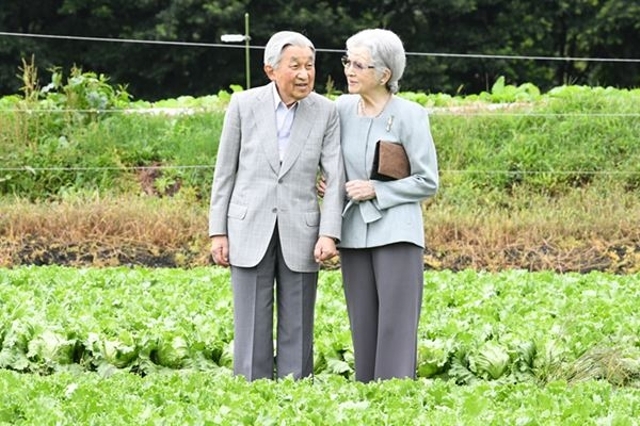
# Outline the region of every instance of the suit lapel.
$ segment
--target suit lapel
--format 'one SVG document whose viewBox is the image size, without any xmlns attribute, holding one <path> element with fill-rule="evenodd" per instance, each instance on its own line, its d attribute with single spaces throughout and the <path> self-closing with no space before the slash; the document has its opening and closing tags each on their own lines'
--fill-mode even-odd
<svg viewBox="0 0 640 426">
<path fill-rule="evenodd" d="M 315 103 L 309 96 L 299 102 L 297 108 L 292 126 L 290 139 L 286 151 L 280 173 L 282 175 L 286 173 L 293 165 L 300 154 L 307 140 L 314 122 L 313 112 Z"/>
<path fill-rule="evenodd" d="M 280 166 L 280 162 L 278 150 L 278 144 L 276 124 L 275 111 L 273 107 L 274 103 L 272 92 L 273 90 L 272 85 L 275 83 L 271 83 L 263 87 L 263 90 L 254 98 L 255 100 L 252 109 L 256 127 L 261 134 L 261 138 L 263 142 L 261 146 L 270 165 L 275 172 L 279 174 Z"/>
</svg>

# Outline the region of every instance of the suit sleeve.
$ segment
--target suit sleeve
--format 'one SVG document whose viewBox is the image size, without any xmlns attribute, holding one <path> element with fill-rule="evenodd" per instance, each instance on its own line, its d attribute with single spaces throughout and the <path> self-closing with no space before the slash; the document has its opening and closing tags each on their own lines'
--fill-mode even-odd
<svg viewBox="0 0 640 426">
<path fill-rule="evenodd" d="M 323 146 L 321 156 L 321 169 L 326 181 L 326 189 L 324 197 L 322 200 L 322 211 L 319 235 L 326 236 L 339 240 L 341 236 L 341 215 L 345 191 L 344 187 L 345 177 L 343 161 L 340 143 L 340 125 L 336 107 L 334 103 L 331 103 L 327 126 L 324 135 Z"/>
<path fill-rule="evenodd" d="M 241 126 L 239 102 L 236 93 L 231 98 L 226 112 L 218 148 L 211 192 L 209 215 L 209 236 L 227 234 L 227 213 L 230 200 L 235 184 L 235 178 L 238 165 L 241 143 Z"/>
</svg>

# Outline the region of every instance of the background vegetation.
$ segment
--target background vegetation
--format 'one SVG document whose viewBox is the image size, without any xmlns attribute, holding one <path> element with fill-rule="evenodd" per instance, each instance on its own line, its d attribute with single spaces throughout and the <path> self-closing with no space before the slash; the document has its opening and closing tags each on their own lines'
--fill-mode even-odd
<svg viewBox="0 0 640 426">
<path fill-rule="evenodd" d="M 0 265 L 32 264 L 194 266 L 210 264 L 206 227 L 210 185 L 221 124 L 229 92 L 199 98 L 185 97 L 156 102 L 131 101 L 125 88 L 112 84 L 106 76 L 74 69 L 52 73 L 50 84 L 40 84 L 34 64 L 23 64 L 23 94 L 0 98 L 0 158 L 3 165 L 0 177 Z M 488 91 L 464 97 L 403 91 L 400 95 L 425 105 L 431 112 L 432 128 L 438 151 L 442 188 L 434 199 L 425 204 L 426 266 L 435 269 L 485 269 L 524 268 L 529 270 L 634 272 L 640 270 L 640 146 L 639 90 L 563 85 L 544 93 L 530 82 L 516 87 L 499 78 Z M 329 262 L 328 269 L 339 265 Z"/>
<path fill-rule="evenodd" d="M 425 295 L 418 335 L 418 379 L 361 383 L 353 382 L 353 356 L 339 271 L 321 271 L 315 331 L 315 374 L 313 379 L 248 382 L 231 374 L 233 339 L 228 268 L 71 268 L 56 266 L 0 269 L 0 423 L 15 425 L 121 425 L 142 424 L 167 425 L 327 425 L 413 424 L 472 425 L 635 425 L 638 417 L 640 372 L 637 317 L 638 275 L 588 274 L 512 271 L 498 273 L 433 271 L 425 272 Z"/>
<path fill-rule="evenodd" d="M 46 2 L 6 0 L 0 10 L 0 31 L 114 38 L 111 42 L 0 36 L 0 120 L 0 424 L 76 425 L 187 424 L 304 424 L 629 425 L 636 424 L 640 405 L 637 303 L 640 266 L 640 123 L 637 61 L 617 62 L 614 58 L 638 58 L 639 4 L 622 0 L 503 1 L 499 0 L 349 2 L 139 1 L 57 0 Z M 215 44 L 223 33 L 241 33 L 244 12 L 251 13 L 251 61 L 258 69 L 262 46 L 274 29 L 290 28 L 305 32 L 320 46 L 318 91 L 332 97 L 341 90 L 342 72 L 338 59 L 346 37 L 364 26 L 383 26 L 400 33 L 409 51 L 434 53 L 411 56 L 402 95 L 429 108 L 443 186 L 435 198 L 425 204 L 425 297 L 419 334 L 418 381 L 396 380 L 365 385 L 352 381 L 353 359 L 336 257 L 321 271 L 314 380 L 247 383 L 230 375 L 232 339 L 228 270 L 211 267 L 206 231 L 209 191 L 224 109 L 243 67 L 243 50 Z M 124 38 L 154 41 L 205 42 L 201 45 L 114 42 Z M 538 55 L 563 59 L 513 59 L 509 55 Z M 579 60 L 566 57 L 611 57 L 611 61 Z M 260 72 L 252 74 L 254 84 L 264 81 Z M 473 53 L 487 53 L 504 57 L 466 56 Z"/>
<path fill-rule="evenodd" d="M 244 71 L 245 55 L 243 45 L 221 45 L 221 34 L 244 34 L 244 13 L 250 14 L 251 62 L 253 70 L 260 70 L 263 46 L 274 31 L 288 28 L 306 33 L 319 48 L 317 88 L 322 93 L 331 81 L 339 91 L 343 88 L 343 74 L 339 60 L 346 38 L 364 27 L 387 27 L 401 36 L 410 55 L 402 90 L 468 95 L 487 90 L 500 75 L 515 85 L 531 82 L 545 91 L 564 84 L 632 88 L 640 85 L 640 45 L 634 42 L 640 32 L 640 6 L 637 1 L 619 0 L 451 0 L 428 2 L 415 0 L 353 1 L 274 0 L 269 2 L 246 0 L 148 0 L 132 2 L 120 0 L 52 0 L 45 3 L 35 0 L 4 0 L 0 13 L 0 32 L 59 36 L 55 38 L 15 37 L 0 33 L 0 94 L 14 94 L 19 87 L 14 77 L 22 59 L 33 56 L 41 69 L 75 66 L 111 76 L 114 83 L 127 84 L 135 99 L 155 100 L 189 95 L 198 97 L 215 93 L 243 80 L 237 76 Z M 252 86 L 264 81 L 263 72 L 252 71 Z M 69 39 L 64 36 L 110 39 L 106 41 Z"/>
</svg>

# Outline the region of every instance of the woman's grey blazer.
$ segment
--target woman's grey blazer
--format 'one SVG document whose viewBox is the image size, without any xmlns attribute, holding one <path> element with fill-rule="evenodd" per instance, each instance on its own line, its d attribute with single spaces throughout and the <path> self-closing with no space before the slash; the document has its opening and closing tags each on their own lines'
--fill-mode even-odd
<svg viewBox="0 0 640 426">
<path fill-rule="evenodd" d="M 229 243 L 229 260 L 232 265 L 240 267 L 255 267 L 263 258 L 277 222 L 282 251 L 288 267 L 296 272 L 316 272 L 320 266 L 314 260 L 313 251 L 319 235 L 340 239 L 341 233 L 341 212 L 344 196 L 344 172 L 339 139 L 339 121 L 335 105 L 332 101 L 313 92 L 299 102 L 292 127 L 290 139 L 282 164 L 279 159 L 277 134 L 272 83 L 264 86 L 233 94 L 227 109 L 221 135 L 212 187 L 209 217 L 209 235 L 227 235 Z M 327 188 L 321 204 L 317 195 L 316 184 L 319 173 L 325 174 Z"/>
<path fill-rule="evenodd" d="M 343 215 L 342 237 L 339 248 L 370 248 L 400 242 L 409 242 L 424 248 L 424 228 L 421 201 L 435 195 L 439 184 L 438 169 L 436 152 L 430 129 L 427 111 L 417 103 L 396 96 L 392 97 L 380 116 L 372 118 L 359 116 L 357 112 L 359 95 L 343 95 L 336 100 L 341 123 L 341 140 L 347 180 L 370 179 L 375 146 L 379 139 L 402 143 L 410 160 L 411 173 L 409 177 L 394 181 L 373 181 L 377 198 L 362 202 L 347 201 Z"/>
</svg>

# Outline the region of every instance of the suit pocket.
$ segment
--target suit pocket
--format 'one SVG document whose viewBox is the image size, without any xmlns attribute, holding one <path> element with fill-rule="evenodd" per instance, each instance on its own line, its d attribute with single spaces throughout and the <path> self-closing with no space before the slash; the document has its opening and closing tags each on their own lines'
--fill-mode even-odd
<svg viewBox="0 0 640 426">
<path fill-rule="evenodd" d="M 245 218 L 247 211 L 247 207 L 241 205 L 230 203 L 228 210 L 227 217 L 241 220 Z"/>
<path fill-rule="evenodd" d="M 305 221 L 308 227 L 315 227 L 317 228 L 319 226 L 320 218 L 320 213 L 318 212 L 309 212 L 305 213 Z"/>
</svg>

